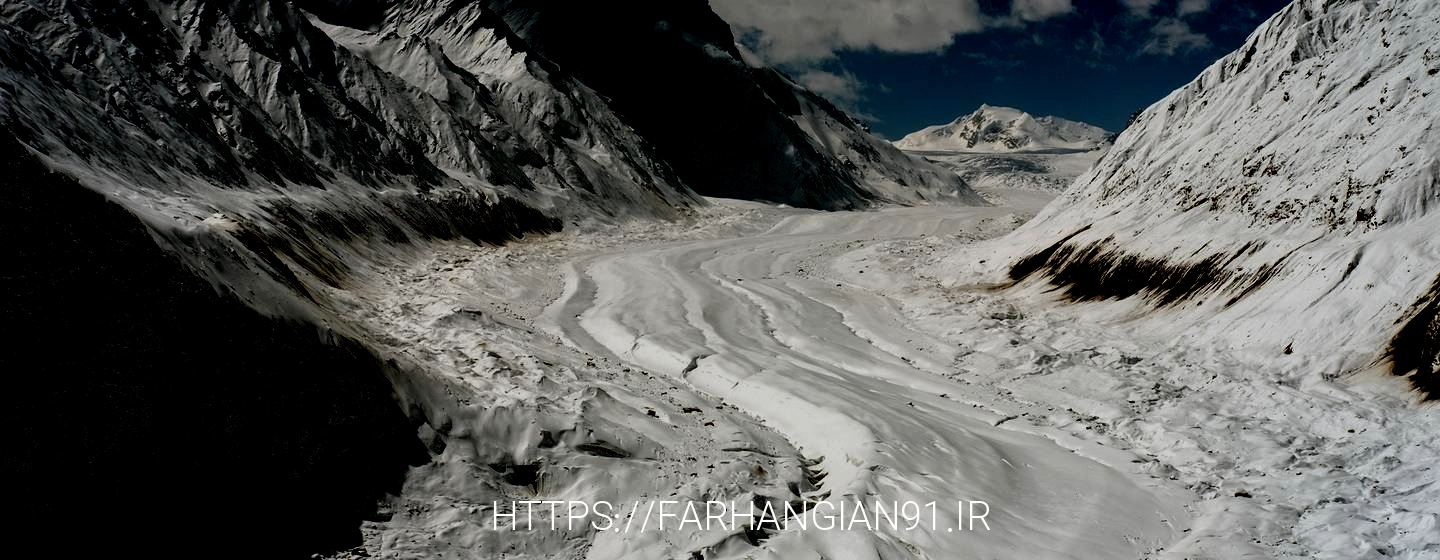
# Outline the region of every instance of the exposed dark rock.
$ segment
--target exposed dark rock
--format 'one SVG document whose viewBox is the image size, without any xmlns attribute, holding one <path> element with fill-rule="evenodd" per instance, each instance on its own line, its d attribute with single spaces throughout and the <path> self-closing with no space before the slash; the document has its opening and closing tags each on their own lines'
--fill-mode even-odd
<svg viewBox="0 0 1440 560">
<path fill-rule="evenodd" d="M 501 479 L 507 484 L 515 486 L 525 486 L 534 491 L 540 477 L 541 465 L 537 463 L 527 464 L 517 464 L 507 455 L 502 462 L 487 465 L 494 471 L 501 474 Z"/>
<path fill-rule="evenodd" d="M 1009 276 L 1012 281 L 1020 281 L 1032 275 L 1049 261 L 1055 253 L 1068 241 L 1091 227 L 1087 225 L 1063 238 L 1051 245 L 1037 252 L 1022 258 L 1013 265 L 1009 272 Z"/>
<path fill-rule="evenodd" d="M 1408 378 L 1414 388 L 1423 394 L 1427 400 L 1440 398 L 1440 276 L 1436 277 L 1427 293 L 1414 304 L 1408 319 L 1392 340 L 1387 353 L 1394 375 Z"/>
<path fill-rule="evenodd" d="M 1072 236 L 1020 260 L 1010 269 L 1011 280 L 1020 281 L 1039 273 L 1060 290 L 1069 301 L 1078 302 L 1144 297 L 1155 306 L 1175 305 L 1206 294 L 1233 293 L 1226 305 L 1232 305 L 1272 278 L 1280 268 L 1280 263 L 1271 263 L 1249 271 L 1234 265 L 1237 260 L 1258 251 L 1263 244 L 1250 243 L 1231 253 L 1215 253 L 1197 260 L 1181 262 L 1126 253 L 1108 238 L 1083 245 L 1066 243 Z"/>
<path fill-rule="evenodd" d="M 629 452 L 613 444 L 603 441 L 595 441 L 576 445 L 575 450 L 592 455 L 610 458 L 625 458 L 630 456 Z"/>
</svg>

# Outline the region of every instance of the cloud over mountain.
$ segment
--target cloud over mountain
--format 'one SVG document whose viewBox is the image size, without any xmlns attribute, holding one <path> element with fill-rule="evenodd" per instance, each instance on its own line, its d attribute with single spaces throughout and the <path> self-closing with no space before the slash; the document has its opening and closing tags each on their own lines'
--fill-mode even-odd
<svg viewBox="0 0 1440 560">
<path fill-rule="evenodd" d="M 750 37 L 766 60 L 784 64 L 803 64 L 831 58 L 840 50 L 874 50 L 899 53 L 919 53 L 940 50 L 950 45 L 956 35 L 979 32 L 989 27 L 1012 24 L 1018 21 L 1038 21 L 1074 11 L 1070 0 L 1016 0 L 1008 15 L 990 15 L 983 12 L 977 0 L 796 0 L 780 3 L 764 0 L 714 0 L 711 7 L 742 34 Z"/>
</svg>

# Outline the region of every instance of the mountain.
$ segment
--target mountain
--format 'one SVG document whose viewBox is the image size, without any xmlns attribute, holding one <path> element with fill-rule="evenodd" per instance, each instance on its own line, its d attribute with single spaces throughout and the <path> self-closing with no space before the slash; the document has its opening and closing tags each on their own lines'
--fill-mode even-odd
<svg viewBox="0 0 1440 560">
<path fill-rule="evenodd" d="M 983 105 L 974 112 L 958 118 L 947 124 L 928 127 L 907 135 L 893 144 L 907 150 L 960 151 L 990 153 L 999 153 L 1094 150 L 1108 145 L 1114 139 L 1112 134 L 1096 126 L 1051 116 L 1035 117 L 1018 109 Z"/>
<path fill-rule="evenodd" d="M 599 227 L 630 219 L 673 219 L 692 214 L 704 195 L 752 198 L 834 210 L 925 199 L 981 203 L 958 178 L 876 141 L 842 113 L 773 70 L 743 63 L 726 26 L 700 1 L 577 7 L 567 3 L 335 0 L 27 0 L 0 4 L 0 163 L 8 172 L 3 233 L 13 248 L 0 284 L 0 309 L 25 327 L 5 343 L 1 357 L 18 373 L 9 389 L 23 399 L 4 411 L 5 473 L 26 483 L 11 498 L 32 520 L 18 530 L 53 531 L 76 504 L 107 523 L 89 529 L 76 551 L 132 538 L 160 518 L 170 536 L 152 552 L 194 550 L 229 556 L 212 545 L 263 531 L 269 556 L 300 557 L 358 543 L 358 524 L 417 458 L 415 429 L 426 420 L 410 398 L 428 381 L 422 368 L 377 350 L 368 332 L 339 318 L 348 292 L 377 263 L 424 258 L 440 244 L 498 245 L 571 227 Z"/>
<path fill-rule="evenodd" d="M 1314 372 L 1297 364 L 1325 362 L 1326 379 L 1297 378 L 1294 383 L 1323 383 L 1382 364 L 1432 396 L 1440 389 L 1436 303 L 1440 293 L 1440 147 L 1440 57 L 1435 50 L 1440 4 L 1424 0 L 1345 1 L 1298 0 L 1268 20 L 1239 50 L 1218 61 L 1190 83 L 1146 109 L 1118 138 L 1110 153 L 1033 221 L 989 249 L 1007 257 L 1006 279 L 1024 289 L 1055 294 L 1074 302 L 1123 302 L 1119 305 L 1085 307 L 1105 316 L 1130 317 L 1144 309 L 1148 334 L 1197 341 L 1248 356 L 1267 356 L 1276 374 Z M 952 261 L 957 268 L 984 269 L 973 254 Z"/>
<path fill-rule="evenodd" d="M 553 61 L 610 100 L 615 111 L 640 133 L 696 192 L 708 196 L 760 199 L 800 206 L 830 209 L 854 208 L 883 200 L 910 201 L 945 198 L 981 203 L 963 183 L 936 167 L 883 145 L 829 103 L 761 64 L 747 63 L 727 25 L 701 0 L 642 0 L 618 5 L 547 0 L 530 1 L 490 0 L 486 4 L 501 16 L 536 52 Z M 884 185 L 879 193 L 871 186 Z"/>
<path fill-rule="evenodd" d="M 944 163 L 904 152 L 873 134 L 849 115 L 824 98 L 804 88 L 783 72 L 767 66 L 744 50 L 740 53 L 755 77 L 767 91 L 767 96 L 782 106 L 785 113 L 820 151 L 833 157 L 847 173 L 855 177 L 880 199 L 912 203 L 949 202 L 970 205 L 985 205 L 984 200 L 973 191 L 974 185 L 948 171 Z"/>
<path fill-rule="evenodd" d="M 930 127 L 908 135 L 894 144 L 912 155 L 923 157 L 953 172 L 969 185 L 982 192 L 992 192 L 998 189 L 1011 189 L 1060 192 L 1107 153 L 1114 136 L 1095 126 L 1048 116 L 1037 118 L 1015 109 L 985 105 L 972 114 L 958 118 L 950 124 Z"/>
</svg>

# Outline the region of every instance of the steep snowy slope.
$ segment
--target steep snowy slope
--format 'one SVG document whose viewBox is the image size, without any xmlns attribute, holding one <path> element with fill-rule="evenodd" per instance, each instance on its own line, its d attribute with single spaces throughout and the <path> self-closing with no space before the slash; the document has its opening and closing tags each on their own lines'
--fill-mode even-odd
<svg viewBox="0 0 1440 560">
<path fill-rule="evenodd" d="M 43 556 L 63 547 L 68 555 L 99 555 L 126 541 L 151 558 L 201 554 L 210 557 L 308 557 L 308 553 L 351 546 L 359 541 L 358 520 L 373 515 L 376 500 L 394 489 L 408 468 L 427 458 L 410 419 L 395 404 L 385 372 L 390 367 L 350 334 L 306 321 L 271 317 L 247 307 L 235 293 L 219 290 L 164 247 L 183 247 L 218 260 L 235 249 L 201 231 L 147 227 L 125 208 L 53 171 L 8 136 L 0 136 L 6 190 L 0 232 L 7 241 L 6 273 L 0 276 L 0 314 L 13 326 L 0 349 L 12 401 L 0 410 L 0 471 L 13 483 L 6 497 L 11 507 L 27 512 L 9 522 L 13 534 L 26 536 L 11 544 L 12 555 Z M 279 300 L 290 290 L 279 280 L 250 283 Z"/>
<path fill-rule="evenodd" d="M 1147 313 L 1152 336 L 1175 335 L 1269 356 L 1286 372 L 1310 372 L 1295 381 L 1310 384 L 1317 368 L 1328 381 L 1387 358 L 1421 390 L 1437 391 L 1435 287 L 1440 266 L 1440 157 L 1436 123 L 1440 110 L 1440 4 L 1427 0 L 1297 0 L 1257 30 L 1240 50 L 1220 60 L 1191 83 L 1147 109 L 1119 138 L 1109 154 L 1036 219 L 991 249 L 1008 258 L 983 257 L 990 265 L 955 262 L 957 268 L 974 270 L 1009 262 L 1008 278 L 1031 287 L 1053 289 L 1072 301 L 1125 300 L 1127 305 L 1094 308 L 1124 315 L 1127 310 L 1159 307 L 1169 311 Z"/>
<path fill-rule="evenodd" d="M 475 21 L 460 64 L 438 47 L 420 42 L 386 54 L 391 62 L 408 66 L 405 73 L 393 74 L 333 42 L 287 2 L 127 3 L 7 3 L 5 80 L 14 89 L 3 118 L 20 140 L 60 165 L 116 176 L 119 184 L 179 194 L 211 186 L 258 194 L 234 199 L 282 195 L 291 202 L 338 208 L 371 204 L 343 198 L 375 189 L 390 197 L 493 199 L 500 194 L 567 215 L 589 208 L 663 215 L 691 200 L 687 189 L 607 110 L 597 96 L 562 76 L 552 76 L 505 41 L 497 21 Z M 513 81 L 530 92 L 497 95 L 480 81 L 488 70 L 509 78 L 533 72 L 539 77 Z M 238 208 L 186 208 L 187 219 Z M 327 184 L 354 184 L 362 189 L 322 189 Z"/>
<path fill-rule="evenodd" d="M 1028 113 L 1012 108 L 983 105 L 973 113 L 960 117 L 948 124 L 931 126 L 910 134 L 895 142 L 896 147 L 909 150 L 945 150 L 998 153 L 1037 151 L 1082 151 L 1100 148 L 1109 144 L 1113 135 L 1096 126 L 1051 116 L 1033 117 Z"/>
<path fill-rule="evenodd" d="M 760 199 L 826 209 L 854 208 L 879 200 L 905 201 L 951 199 L 979 202 L 956 177 L 887 148 L 832 106 L 769 68 L 747 64 L 727 26 L 702 0 L 649 0 L 619 3 L 487 0 L 531 47 L 609 99 L 612 107 L 650 143 L 693 189 L 707 196 Z"/>
</svg>

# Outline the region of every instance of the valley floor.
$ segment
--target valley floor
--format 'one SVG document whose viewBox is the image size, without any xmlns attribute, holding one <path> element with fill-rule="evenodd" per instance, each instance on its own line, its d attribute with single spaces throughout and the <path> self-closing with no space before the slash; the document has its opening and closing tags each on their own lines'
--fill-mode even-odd
<svg viewBox="0 0 1440 560">
<path fill-rule="evenodd" d="M 1440 488 L 1436 484 L 1440 412 L 1410 405 L 1393 384 L 1377 381 L 1304 389 L 1277 382 L 1260 360 L 1196 349 L 1181 341 L 1152 341 L 1125 325 L 1097 324 L 1045 299 L 988 289 L 942 289 L 940 257 L 963 245 L 1004 234 L 1037 212 L 1051 195 L 1032 191 L 989 192 L 1000 206 L 899 208 L 857 213 L 821 213 L 719 199 L 683 224 L 634 223 L 590 233 L 564 233 L 498 248 L 442 247 L 429 257 L 370 274 L 364 286 L 336 295 L 384 348 L 424 369 L 432 406 L 449 411 L 430 465 L 414 469 L 388 520 L 367 524 L 367 550 L 386 557 L 795 558 L 1440 558 Z M 667 531 L 512 531 L 492 526 L 497 502 L 524 500 L 773 500 L 814 504 L 918 502 L 925 518 L 918 529 L 788 529 L 760 534 L 711 526 Z M 988 504 L 987 530 L 968 530 L 954 522 L 971 500 Z"/>
</svg>

